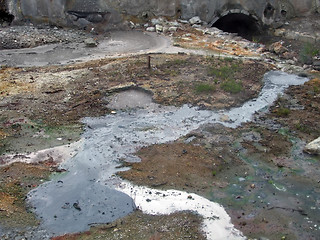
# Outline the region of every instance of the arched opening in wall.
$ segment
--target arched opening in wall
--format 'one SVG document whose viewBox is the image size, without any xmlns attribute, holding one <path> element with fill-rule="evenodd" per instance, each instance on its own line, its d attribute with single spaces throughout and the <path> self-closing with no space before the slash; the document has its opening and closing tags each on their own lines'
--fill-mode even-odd
<svg viewBox="0 0 320 240">
<path fill-rule="evenodd" d="M 253 39 L 253 36 L 259 35 L 261 32 L 261 28 L 259 23 L 254 17 L 241 13 L 231 13 L 219 18 L 214 24 L 213 22 L 212 27 L 215 27 L 225 32 L 233 33 L 237 33 L 240 36 L 246 39 L 251 40 Z"/>
<path fill-rule="evenodd" d="M 10 25 L 14 19 L 14 15 L 11 14 L 4 10 L 0 10 L 0 24 L 2 24 L 6 23 Z"/>
</svg>

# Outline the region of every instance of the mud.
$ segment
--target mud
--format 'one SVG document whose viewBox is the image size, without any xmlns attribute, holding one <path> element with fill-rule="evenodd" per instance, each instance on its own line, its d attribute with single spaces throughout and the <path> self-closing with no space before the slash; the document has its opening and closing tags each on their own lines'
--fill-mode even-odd
<svg viewBox="0 0 320 240">
<path fill-rule="evenodd" d="M 185 105 L 179 108 L 169 107 L 163 107 L 156 105 L 151 108 L 121 112 L 115 115 L 96 118 L 85 118 L 84 122 L 88 127 L 84 134 L 84 147 L 76 156 L 60 165 L 67 170 L 66 174 L 40 186 L 28 194 L 28 201 L 34 208 L 34 212 L 42 219 L 41 226 L 54 235 L 86 230 L 91 224 L 109 222 L 124 216 L 133 211 L 140 198 L 145 199 L 154 199 L 147 205 L 155 204 L 160 206 L 169 201 L 170 209 L 200 211 L 195 207 L 199 205 L 202 210 L 199 214 L 209 219 L 213 217 L 203 215 L 211 211 L 223 223 L 216 225 L 219 220 L 215 220 L 213 226 L 209 225 L 206 229 L 219 229 L 220 235 L 210 233 L 207 238 L 225 238 L 242 239 L 240 232 L 233 235 L 235 231 L 223 212 L 212 206 L 206 208 L 207 203 L 203 204 L 198 196 L 192 197 L 192 204 L 184 202 L 182 193 L 168 192 L 162 192 L 169 197 L 159 200 L 158 204 L 154 196 L 162 194 L 159 190 L 152 194 L 152 190 L 143 189 L 138 193 L 133 193 L 131 198 L 118 191 L 114 191 L 114 186 L 121 185 L 121 181 L 114 176 L 114 172 L 127 170 L 119 168 L 119 162 L 122 158 L 128 161 L 138 161 L 132 153 L 141 146 L 172 141 L 205 123 L 222 121 L 218 118 L 224 115 L 230 116 L 230 121 L 221 122 L 228 126 L 235 127 L 250 120 L 253 113 L 272 103 L 288 84 L 301 84 L 308 79 L 277 72 L 270 72 L 265 75 L 263 88 L 258 98 L 247 102 L 242 106 L 225 111 L 215 112 L 191 108 Z M 180 173 L 173 173 L 165 168 L 162 173 L 179 177 Z M 180 164 L 184 165 L 184 163 L 173 162 L 167 169 L 174 169 Z M 186 176 L 195 175 L 202 170 L 198 169 L 194 172 L 186 172 Z M 130 195 L 128 191 L 135 191 L 135 186 L 129 187 L 124 192 Z M 195 154 L 202 152 L 193 148 Z M 147 192 L 147 196 L 141 196 L 142 192 Z M 200 183 L 193 187 L 198 188 Z M 129 94 L 128 98 L 134 96 Z M 208 164 L 203 163 L 203 167 Z M 188 199 L 186 194 L 184 199 Z M 152 207 L 153 212 L 156 207 Z"/>
<path fill-rule="evenodd" d="M 44 160 L 39 163 L 34 164 L 18 163 L 14 163 L 8 166 L 1 167 L 1 191 L 0 189 L 1 197 L 0 203 L 1 227 L 4 228 L 16 228 L 18 229 L 26 227 L 35 226 L 39 225 L 39 221 L 31 212 L 26 210 L 25 199 L 27 193 L 32 189 L 44 182 L 49 180 L 50 173 L 56 170 L 56 165 L 48 161 Z"/>
</svg>

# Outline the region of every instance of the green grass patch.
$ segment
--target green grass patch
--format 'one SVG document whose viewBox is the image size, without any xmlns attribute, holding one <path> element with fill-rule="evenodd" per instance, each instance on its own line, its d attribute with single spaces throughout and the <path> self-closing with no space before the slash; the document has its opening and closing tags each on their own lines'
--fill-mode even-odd
<svg viewBox="0 0 320 240">
<path fill-rule="evenodd" d="M 180 59 L 177 59 L 167 62 L 168 65 L 183 65 L 187 63 L 187 60 Z"/>
<path fill-rule="evenodd" d="M 213 67 L 209 67 L 208 71 L 208 75 L 211 76 L 216 76 L 214 77 L 225 79 L 233 75 L 231 68 L 227 66 L 224 66 L 219 68 Z"/>
<path fill-rule="evenodd" d="M 318 49 L 315 45 L 310 43 L 306 43 L 303 47 L 302 49 L 302 53 L 305 54 L 306 54 L 313 57 L 319 55 L 320 53 L 320 49 Z"/>
<path fill-rule="evenodd" d="M 276 111 L 277 116 L 282 117 L 287 117 L 290 113 L 291 112 L 289 108 L 281 107 Z"/>
<path fill-rule="evenodd" d="M 310 134 L 311 132 L 312 134 L 312 129 L 311 129 L 303 124 L 299 123 L 297 123 L 296 125 L 295 123 L 295 128 L 300 131 L 304 133 Z"/>
<path fill-rule="evenodd" d="M 200 83 L 196 85 L 195 86 L 195 91 L 198 93 L 210 93 L 215 91 L 216 89 L 216 87 L 214 85 L 205 83 Z"/>
<path fill-rule="evenodd" d="M 209 67 L 207 72 L 208 76 L 213 76 L 220 79 L 224 79 L 233 78 L 235 73 L 236 72 L 240 71 L 241 68 L 238 63 L 234 63 L 229 66 L 225 66 L 217 67 L 211 66 Z M 226 60 L 227 58 L 224 60 L 227 61 L 233 61 L 233 59 L 229 60 Z"/>
<path fill-rule="evenodd" d="M 227 92 L 234 94 L 241 92 L 243 90 L 242 83 L 240 82 L 238 82 L 233 79 L 229 80 L 227 80 L 221 84 L 221 89 L 222 89 Z"/>
<path fill-rule="evenodd" d="M 312 58 L 320 54 L 320 49 L 315 46 L 315 45 L 310 43 L 306 43 L 301 50 L 299 56 L 301 62 L 303 63 L 307 63 L 313 60 L 312 59 Z"/>
<path fill-rule="evenodd" d="M 235 59 L 231 57 L 226 57 L 222 59 L 226 62 L 231 62 L 235 61 Z"/>
</svg>

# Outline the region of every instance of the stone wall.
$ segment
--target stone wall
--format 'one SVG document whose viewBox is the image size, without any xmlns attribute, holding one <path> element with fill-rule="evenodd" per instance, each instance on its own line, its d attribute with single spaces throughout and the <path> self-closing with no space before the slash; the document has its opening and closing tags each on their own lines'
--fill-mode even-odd
<svg viewBox="0 0 320 240">
<path fill-rule="evenodd" d="M 241 13 L 252 16 L 262 23 L 269 25 L 276 21 L 296 16 L 305 15 L 315 11 L 320 11 L 320 0 L 219 0 L 116 0 L 18 0 L 6 0 L 6 4 L 9 12 L 15 16 L 15 21 L 29 20 L 35 22 L 48 22 L 54 24 L 65 26 L 73 26 L 84 27 L 97 24 L 108 26 L 116 26 L 129 16 L 139 19 L 146 19 L 158 16 L 177 17 L 184 19 L 189 19 L 194 16 L 199 16 L 204 21 L 208 23 L 212 23 L 220 17 L 234 12 Z"/>
</svg>

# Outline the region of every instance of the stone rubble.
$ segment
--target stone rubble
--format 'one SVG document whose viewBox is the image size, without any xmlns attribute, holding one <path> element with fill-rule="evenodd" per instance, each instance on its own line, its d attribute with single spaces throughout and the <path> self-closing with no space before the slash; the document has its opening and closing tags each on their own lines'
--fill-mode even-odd
<svg viewBox="0 0 320 240">
<path fill-rule="evenodd" d="M 93 36 L 89 33 L 73 29 L 61 29 L 56 27 L 52 27 L 47 25 L 41 25 L 36 27 L 32 25 L 23 25 L 21 26 L 12 26 L 1 28 L 0 35 L 0 49 L 11 49 L 28 48 L 35 47 L 40 45 L 58 43 L 67 43 L 74 42 L 79 43 L 83 42 L 88 38 Z"/>
</svg>

